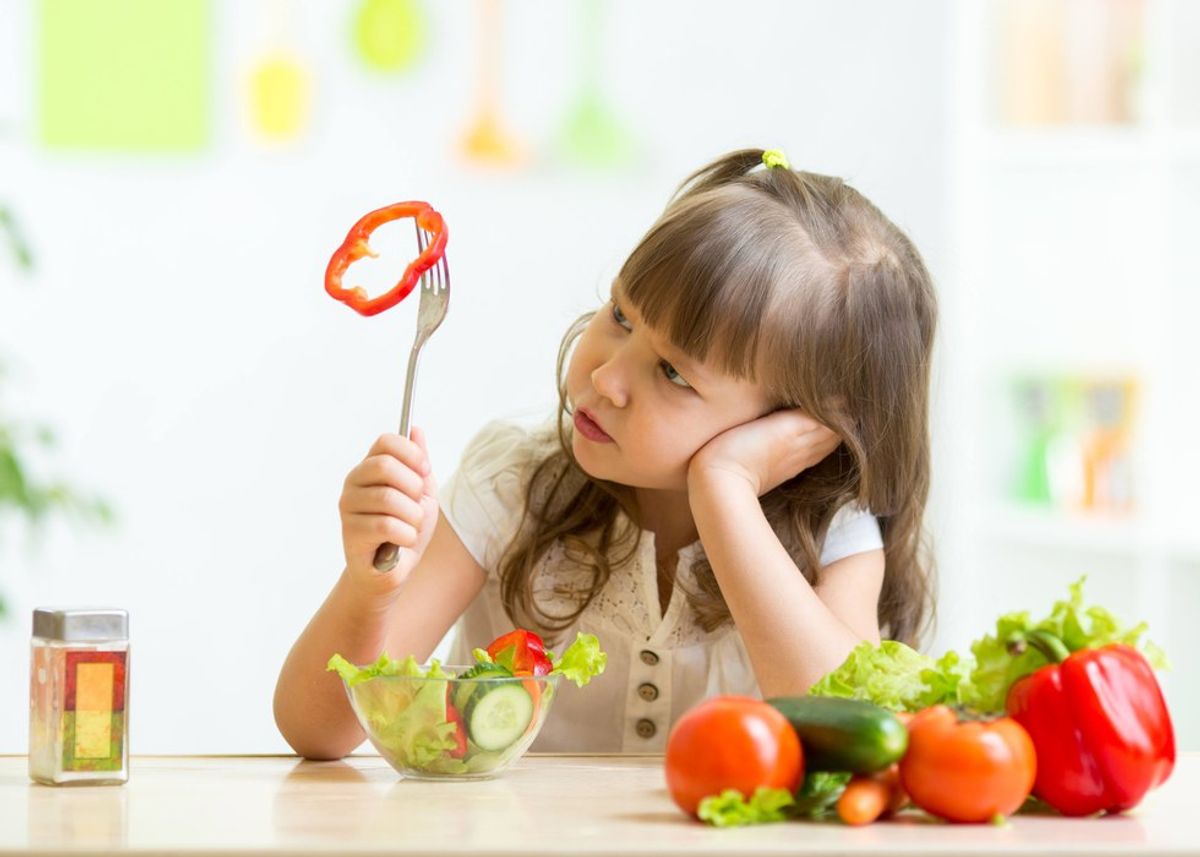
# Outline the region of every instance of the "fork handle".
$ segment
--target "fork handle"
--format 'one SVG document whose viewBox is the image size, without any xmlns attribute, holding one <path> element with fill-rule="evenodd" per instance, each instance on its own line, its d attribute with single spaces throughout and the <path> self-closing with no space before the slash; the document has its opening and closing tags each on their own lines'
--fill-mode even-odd
<svg viewBox="0 0 1200 857">
<path fill-rule="evenodd" d="M 403 438 L 408 436 L 416 374 L 421 348 L 425 342 L 421 340 L 416 340 L 412 348 L 408 363 L 402 407 L 402 414 L 398 432 Z M 394 568 L 398 560 L 399 546 L 386 541 L 376 549 L 373 561 L 373 568 L 384 574 Z"/>
</svg>

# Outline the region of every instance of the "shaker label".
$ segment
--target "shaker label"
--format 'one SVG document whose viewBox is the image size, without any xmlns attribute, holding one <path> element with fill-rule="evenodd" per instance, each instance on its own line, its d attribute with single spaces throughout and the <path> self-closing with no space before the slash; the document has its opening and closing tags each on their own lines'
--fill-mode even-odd
<svg viewBox="0 0 1200 857">
<path fill-rule="evenodd" d="M 122 740 L 125 712 L 125 678 L 126 652 L 68 651 L 66 655 L 66 680 L 63 717 L 63 770 L 83 771 L 94 770 L 116 770 L 121 767 L 123 754 Z"/>
</svg>

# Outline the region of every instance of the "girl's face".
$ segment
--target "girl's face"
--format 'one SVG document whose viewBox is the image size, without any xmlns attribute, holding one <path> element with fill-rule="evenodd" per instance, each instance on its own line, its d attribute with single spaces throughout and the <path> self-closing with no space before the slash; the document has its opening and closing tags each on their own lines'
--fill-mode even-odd
<svg viewBox="0 0 1200 857">
<path fill-rule="evenodd" d="M 721 432 L 764 415 L 770 410 L 765 392 L 758 385 L 719 373 L 707 365 L 694 363 L 672 347 L 666 338 L 642 324 L 636 311 L 622 296 L 618 285 L 613 286 L 613 299 L 597 312 L 578 339 L 567 370 L 567 394 L 576 423 L 572 443 L 576 459 L 588 475 L 632 487 L 686 492 L 688 464 L 695 453 Z M 579 421 L 590 417 L 610 440 L 598 440 L 586 436 L 595 430 Z"/>
</svg>

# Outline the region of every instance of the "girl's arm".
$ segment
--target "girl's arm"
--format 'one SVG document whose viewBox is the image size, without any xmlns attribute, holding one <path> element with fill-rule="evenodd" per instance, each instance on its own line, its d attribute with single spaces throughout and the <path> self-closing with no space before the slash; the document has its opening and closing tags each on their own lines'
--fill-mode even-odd
<svg viewBox="0 0 1200 857">
<path fill-rule="evenodd" d="M 292 648 L 281 670 L 274 696 L 274 717 L 282 736 L 297 753 L 311 759 L 338 759 L 349 753 L 366 738 L 351 709 L 339 676 L 325 669 L 330 656 L 336 652 L 358 665 L 374 661 L 384 649 L 398 659 L 410 654 L 423 662 L 480 590 L 487 576 L 440 513 L 434 533 L 418 564 L 398 590 L 388 590 L 384 574 L 376 579 L 343 571 L 337 583 Z"/>
<path fill-rule="evenodd" d="M 865 640 L 879 642 L 877 605 L 885 569 L 882 549 L 853 555 L 828 566 L 822 573 L 823 581 L 816 590 L 806 580 L 764 517 L 755 489 L 744 478 L 715 468 L 693 468 L 689 473 L 689 496 L 693 517 L 706 554 L 744 642 L 764 698 L 805 694 L 811 685 L 843 662 L 855 645 Z"/>
</svg>

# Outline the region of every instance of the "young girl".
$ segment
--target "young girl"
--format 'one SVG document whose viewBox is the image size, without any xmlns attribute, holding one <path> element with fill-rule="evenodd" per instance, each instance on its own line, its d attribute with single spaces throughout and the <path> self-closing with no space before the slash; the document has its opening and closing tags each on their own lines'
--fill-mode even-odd
<svg viewBox="0 0 1200 857">
<path fill-rule="evenodd" d="M 661 751 L 672 723 L 693 704 L 716 693 L 770 697 L 802 693 L 862 641 L 887 637 L 915 643 L 930 609 L 931 588 L 922 546 L 922 518 L 929 485 L 928 386 L 937 306 L 928 273 L 911 241 L 867 200 L 838 179 L 792 170 L 777 151 L 745 150 L 729 154 L 691 175 L 622 267 L 606 304 L 570 327 L 559 351 L 559 413 L 539 430 L 495 421 L 469 443 L 459 468 L 438 495 L 423 433 L 381 436 L 346 480 L 340 502 L 346 568 L 286 659 L 274 695 L 276 721 L 288 744 L 307 758 L 341 758 L 364 739 L 327 659 L 336 651 L 361 664 L 381 653 L 425 659 L 457 620 L 450 664 L 470 664 L 470 651 L 516 626 L 538 631 L 556 648 L 583 631 L 596 634 L 608 656 L 608 670 L 583 689 L 564 684 L 533 751 Z M 401 546 L 399 563 L 385 574 L 371 567 L 376 547 L 385 540 Z"/>
</svg>

